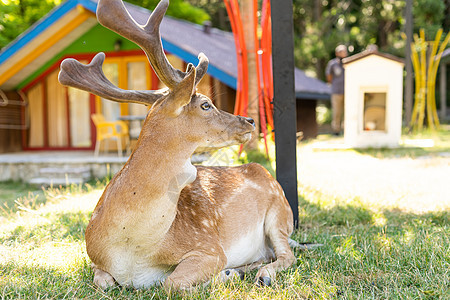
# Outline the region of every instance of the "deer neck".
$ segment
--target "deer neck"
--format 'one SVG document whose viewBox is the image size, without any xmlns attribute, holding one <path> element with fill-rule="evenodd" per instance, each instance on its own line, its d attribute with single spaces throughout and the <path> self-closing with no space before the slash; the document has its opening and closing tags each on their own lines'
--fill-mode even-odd
<svg viewBox="0 0 450 300">
<path fill-rule="evenodd" d="M 190 156 L 194 152 L 196 145 L 182 140 L 175 132 L 169 132 L 161 126 L 153 126 L 146 121 L 144 125 L 136 147 L 127 163 L 122 170 L 114 179 L 109 192 L 113 192 L 118 187 L 123 191 L 114 195 L 121 210 L 125 207 L 132 213 L 125 216 L 125 222 L 138 223 L 142 225 L 130 233 L 137 242 L 150 243 L 149 248 L 154 248 L 169 230 L 176 216 L 179 196 L 182 189 L 196 179 L 197 171 L 190 161 Z M 133 195 L 125 197 L 123 193 Z M 145 237 L 145 241 L 141 240 Z"/>
<path fill-rule="evenodd" d="M 187 141 L 179 128 L 168 126 L 156 126 L 150 119 L 145 122 L 135 150 L 129 160 L 129 167 L 134 172 L 141 173 L 145 179 L 145 186 L 151 186 L 153 191 L 159 191 L 154 194 L 156 198 L 166 198 L 168 196 L 171 203 L 177 203 L 179 194 L 184 187 L 195 180 L 197 174 L 196 169 L 191 163 L 191 156 L 199 144 Z"/>
</svg>

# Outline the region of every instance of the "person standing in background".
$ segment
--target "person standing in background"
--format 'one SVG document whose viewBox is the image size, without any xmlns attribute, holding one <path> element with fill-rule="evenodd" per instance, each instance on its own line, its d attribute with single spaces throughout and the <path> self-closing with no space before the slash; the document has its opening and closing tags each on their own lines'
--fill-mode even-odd
<svg viewBox="0 0 450 300">
<path fill-rule="evenodd" d="M 331 85 L 331 90 L 332 122 L 331 124 L 334 135 L 339 135 L 341 132 L 341 125 L 343 120 L 344 108 L 344 86 L 345 72 L 342 63 L 342 59 L 348 55 L 347 51 L 347 47 L 344 45 L 338 45 L 335 50 L 335 58 L 329 61 L 325 71 L 327 80 Z"/>
</svg>

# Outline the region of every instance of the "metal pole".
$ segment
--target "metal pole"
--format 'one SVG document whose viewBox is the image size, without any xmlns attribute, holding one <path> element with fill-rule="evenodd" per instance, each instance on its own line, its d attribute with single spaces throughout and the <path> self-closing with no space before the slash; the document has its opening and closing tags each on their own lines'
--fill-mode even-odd
<svg viewBox="0 0 450 300">
<path fill-rule="evenodd" d="M 406 8 L 405 17 L 406 21 L 405 28 L 406 39 L 405 52 L 406 74 L 405 86 L 404 113 L 404 117 L 405 125 L 409 127 L 410 121 L 411 123 L 413 100 L 413 71 L 411 57 L 411 47 L 413 31 L 412 5 L 412 0 L 406 0 Z"/>
<path fill-rule="evenodd" d="M 298 208 L 296 146 L 296 105 L 294 75 L 294 52 L 293 29 L 293 5 L 291 0 L 277 0 L 271 2 L 272 32 L 272 54 L 273 70 L 274 92 L 274 119 L 275 135 L 276 157 L 276 173 L 277 179 L 283 189 L 292 209 L 294 217 L 294 226 L 298 227 Z"/>
</svg>

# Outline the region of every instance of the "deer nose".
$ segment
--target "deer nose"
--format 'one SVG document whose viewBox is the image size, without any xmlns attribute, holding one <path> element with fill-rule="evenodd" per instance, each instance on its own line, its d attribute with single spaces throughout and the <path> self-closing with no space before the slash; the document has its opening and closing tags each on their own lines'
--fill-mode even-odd
<svg viewBox="0 0 450 300">
<path fill-rule="evenodd" d="M 247 122 L 253 126 L 255 126 L 255 122 L 252 118 L 246 117 L 245 118 L 246 122 Z"/>
</svg>

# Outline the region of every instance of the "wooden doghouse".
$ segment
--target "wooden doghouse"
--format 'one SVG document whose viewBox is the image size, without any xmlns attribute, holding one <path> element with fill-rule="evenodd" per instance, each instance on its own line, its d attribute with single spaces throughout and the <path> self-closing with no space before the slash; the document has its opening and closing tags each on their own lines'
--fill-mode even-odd
<svg viewBox="0 0 450 300">
<path fill-rule="evenodd" d="M 357 148 L 372 147 L 397 147 L 401 138 L 402 118 L 403 82 L 403 61 L 395 56 L 379 52 L 375 47 L 365 51 L 349 57 L 343 60 L 345 71 L 345 102 L 344 141 L 348 146 Z"/>
</svg>

